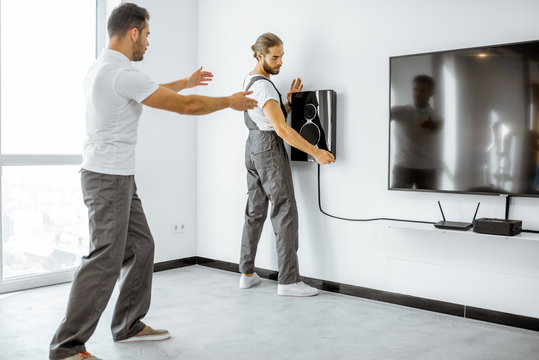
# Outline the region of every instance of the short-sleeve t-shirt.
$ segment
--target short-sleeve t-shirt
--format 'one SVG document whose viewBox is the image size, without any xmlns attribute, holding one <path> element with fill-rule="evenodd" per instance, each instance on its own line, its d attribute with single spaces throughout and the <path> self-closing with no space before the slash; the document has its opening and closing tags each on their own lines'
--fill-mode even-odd
<svg viewBox="0 0 539 360">
<path fill-rule="evenodd" d="M 393 118 L 394 134 L 396 145 L 394 163 L 399 166 L 416 169 L 433 169 L 437 167 L 441 144 L 440 129 L 436 130 L 422 128 L 420 124 L 430 117 L 432 121 L 439 122 L 443 127 L 443 120 L 430 106 L 423 108 L 418 108 L 412 105 L 396 106 L 391 109 Z"/>
<path fill-rule="evenodd" d="M 254 99 L 259 103 L 257 107 L 248 111 L 249 117 L 253 120 L 260 130 L 265 131 L 273 131 L 274 129 L 270 122 L 264 115 L 263 108 L 267 101 L 274 100 L 278 103 L 280 103 L 280 96 L 272 84 L 268 81 L 262 79 L 253 83 L 249 89 L 254 93 L 248 96 Z M 262 75 L 254 74 L 256 75 L 248 75 L 245 79 L 243 85 L 243 89 L 245 89 L 253 77 Z"/>
<path fill-rule="evenodd" d="M 133 175 L 135 171 L 135 149 L 137 141 L 138 126 L 143 107 L 141 102 L 157 90 L 158 86 L 150 77 L 132 66 L 131 62 L 123 53 L 110 49 L 104 49 L 102 54 L 89 69 L 84 82 L 84 90 L 86 98 L 86 129 L 87 139 L 84 145 L 82 168 L 90 171 L 114 175 Z"/>
</svg>

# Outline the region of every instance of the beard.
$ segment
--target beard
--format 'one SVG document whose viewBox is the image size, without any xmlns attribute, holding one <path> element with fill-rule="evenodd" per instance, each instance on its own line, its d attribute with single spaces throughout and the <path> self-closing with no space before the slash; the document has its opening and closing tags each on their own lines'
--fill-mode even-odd
<svg viewBox="0 0 539 360">
<path fill-rule="evenodd" d="M 279 74 L 280 68 L 280 66 L 274 67 L 273 68 L 268 64 L 266 63 L 265 59 L 261 59 L 263 60 L 262 65 L 264 71 L 271 75 L 275 75 Z"/>
<path fill-rule="evenodd" d="M 139 61 L 143 60 L 144 54 L 146 50 L 146 43 L 145 45 L 142 41 L 138 41 L 134 44 L 133 51 L 133 61 Z"/>
</svg>

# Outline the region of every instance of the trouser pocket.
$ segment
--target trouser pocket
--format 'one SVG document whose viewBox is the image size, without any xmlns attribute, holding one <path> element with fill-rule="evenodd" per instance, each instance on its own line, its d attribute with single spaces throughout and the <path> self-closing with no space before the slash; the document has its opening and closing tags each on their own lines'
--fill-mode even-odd
<svg viewBox="0 0 539 360">
<path fill-rule="evenodd" d="M 274 132 L 264 131 L 258 131 L 254 132 L 251 132 L 249 136 L 250 146 L 250 156 L 254 164 L 257 169 L 268 169 L 275 168 L 277 164 L 278 149 L 276 135 Z"/>
</svg>

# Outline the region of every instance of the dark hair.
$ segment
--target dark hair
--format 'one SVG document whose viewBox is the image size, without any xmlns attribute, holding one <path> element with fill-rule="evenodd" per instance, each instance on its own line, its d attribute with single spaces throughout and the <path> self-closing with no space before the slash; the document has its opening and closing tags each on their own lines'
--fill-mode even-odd
<svg viewBox="0 0 539 360">
<path fill-rule="evenodd" d="M 268 32 L 263 34 L 258 37 L 254 45 L 251 46 L 251 50 L 253 51 L 253 56 L 257 59 L 257 51 L 264 55 L 268 54 L 268 48 L 282 44 L 282 40 L 276 35 Z"/>
<path fill-rule="evenodd" d="M 110 37 L 117 36 L 123 36 L 131 29 L 135 27 L 141 32 L 146 27 L 146 20 L 149 20 L 150 16 L 148 11 L 144 8 L 132 3 L 124 3 L 113 10 L 108 20 L 107 29 Z"/>
<path fill-rule="evenodd" d="M 426 75 L 422 74 L 424 75 L 419 75 L 414 77 L 413 82 L 413 83 L 417 82 L 426 84 L 429 86 L 431 90 L 434 90 L 435 86 L 435 80 L 430 76 Z"/>
</svg>

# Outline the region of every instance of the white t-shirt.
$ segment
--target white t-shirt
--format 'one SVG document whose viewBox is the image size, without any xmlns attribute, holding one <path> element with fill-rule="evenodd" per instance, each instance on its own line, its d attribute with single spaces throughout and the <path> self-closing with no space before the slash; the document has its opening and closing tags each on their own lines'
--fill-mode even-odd
<svg viewBox="0 0 539 360">
<path fill-rule="evenodd" d="M 393 120 L 395 143 L 394 164 L 408 168 L 419 169 L 435 169 L 438 165 L 441 148 L 441 138 L 440 134 L 443 124 L 443 119 L 429 106 L 425 108 L 418 108 L 412 105 L 405 106 L 396 106 L 391 109 Z M 432 121 L 441 123 L 441 127 L 436 130 L 423 128 L 419 125 L 430 117 Z"/>
<path fill-rule="evenodd" d="M 273 127 L 269 121 L 264 115 L 263 108 L 267 101 L 274 100 L 279 104 L 280 104 L 279 94 L 278 93 L 270 82 L 264 79 L 260 79 L 253 83 L 249 90 L 254 92 L 248 96 L 258 101 L 258 105 L 255 109 L 248 110 L 248 114 L 261 131 L 274 131 Z M 254 74 L 256 75 L 248 75 L 245 79 L 243 85 L 244 90 L 253 77 L 262 75 Z"/>
<path fill-rule="evenodd" d="M 150 77 L 133 67 L 129 59 L 121 53 L 110 49 L 104 49 L 102 54 L 89 69 L 84 82 L 84 90 L 86 98 L 86 126 L 87 138 L 84 148 L 82 168 L 94 172 L 115 175 L 133 175 L 135 170 L 135 153 L 138 125 L 143 106 L 141 102 L 158 89 L 158 85 Z"/>
</svg>

